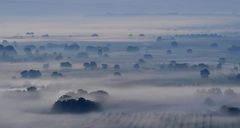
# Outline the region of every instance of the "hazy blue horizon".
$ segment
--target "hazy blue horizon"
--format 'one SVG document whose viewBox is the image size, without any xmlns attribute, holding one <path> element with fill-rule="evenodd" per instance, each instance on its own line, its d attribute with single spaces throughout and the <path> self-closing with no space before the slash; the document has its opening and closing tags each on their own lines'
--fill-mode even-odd
<svg viewBox="0 0 240 128">
<path fill-rule="evenodd" d="M 239 6 L 240 2 L 239 0 L 200 0 L 154 0 L 122 0 L 118 1 L 114 0 L 55 0 L 5 0 L 0 2 L 0 9 L 1 7 L 0 16 L 16 17 L 15 16 L 19 17 L 26 16 L 26 17 L 33 16 L 78 16 L 101 15 L 121 15 L 138 14 L 147 15 L 151 14 L 174 13 L 186 13 L 197 14 L 201 13 L 208 14 L 239 14 L 240 10 Z"/>
</svg>

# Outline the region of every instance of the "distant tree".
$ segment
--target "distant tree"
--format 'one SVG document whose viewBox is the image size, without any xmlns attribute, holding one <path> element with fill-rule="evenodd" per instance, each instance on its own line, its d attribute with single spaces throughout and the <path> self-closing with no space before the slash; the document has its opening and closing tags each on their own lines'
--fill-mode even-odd
<svg viewBox="0 0 240 128">
<path fill-rule="evenodd" d="M 231 52 L 239 52 L 240 50 L 240 46 L 235 45 L 231 45 L 233 46 L 227 49 Z"/>
<path fill-rule="evenodd" d="M 107 69 L 108 67 L 108 65 L 106 64 L 102 64 L 102 69 Z"/>
<path fill-rule="evenodd" d="M 24 50 L 25 54 L 30 55 L 32 54 L 32 49 L 28 47 L 25 47 Z"/>
<path fill-rule="evenodd" d="M 137 71 L 140 67 L 140 65 L 138 64 L 134 64 L 133 66 Z"/>
<path fill-rule="evenodd" d="M 90 64 L 92 70 L 98 69 L 97 68 L 97 63 L 95 61 L 91 61 Z"/>
<path fill-rule="evenodd" d="M 26 88 L 28 92 L 36 92 L 37 91 L 37 87 L 33 86 L 28 87 Z"/>
<path fill-rule="evenodd" d="M 91 61 L 90 63 L 87 62 L 83 63 L 83 67 L 87 70 L 96 70 L 97 68 L 97 63 L 95 61 Z"/>
<path fill-rule="evenodd" d="M 187 53 L 191 54 L 193 51 L 190 47 L 188 50 L 187 48 Z"/>
<path fill-rule="evenodd" d="M 132 34 L 127 35 L 130 37 L 131 37 L 134 35 Z"/>
<path fill-rule="evenodd" d="M 138 62 L 139 64 L 143 64 L 146 63 L 144 59 L 139 59 Z"/>
<path fill-rule="evenodd" d="M 144 54 L 144 58 L 147 59 L 153 59 L 153 58 L 152 54 Z"/>
<path fill-rule="evenodd" d="M 90 69 L 90 64 L 87 62 L 83 63 L 84 70 L 85 69 L 87 70 Z"/>
<path fill-rule="evenodd" d="M 74 43 L 73 44 L 69 44 L 71 45 L 67 44 L 64 46 L 64 50 L 72 50 L 76 51 L 80 49 L 80 46 L 78 44 Z"/>
<path fill-rule="evenodd" d="M 55 78 L 63 77 L 63 74 L 55 71 L 53 72 L 52 72 L 51 76 Z"/>
<path fill-rule="evenodd" d="M 239 80 L 240 82 L 240 73 L 236 75 L 236 80 Z"/>
<path fill-rule="evenodd" d="M 5 56 L 13 56 L 17 55 L 17 52 L 15 48 L 11 45 L 6 45 L 8 46 L 3 47 L 3 52 Z"/>
<path fill-rule="evenodd" d="M 96 33 L 95 33 L 90 36 L 94 37 L 96 37 L 100 36 Z"/>
<path fill-rule="evenodd" d="M 61 62 L 60 65 L 62 68 L 71 68 L 72 66 L 73 65 L 69 62 Z"/>
<path fill-rule="evenodd" d="M 217 48 L 218 46 L 218 44 L 216 43 L 212 43 L 210 46 L 213 48 Z"/>
<path fill-rule="evenodd" d="M 167 50 L 167 52 L 166 50 L 167 54 L 172 54 L 172 50 Z"/>
<path fill-rule="evenodd" d="M 63 57 L 61 53 L 55 55 L 55 60 L 63 60 Z"/>
<path fill-rule="evenodd" d="M 174 42 L 171 42 L 171 46 L 174 47 L 178 47 L 178 43 L 176 41 L 172 41 Z"/>
<path fill-rule="evenodd" d="M 22 78 L 40 78 L 42 75 L 40 71 L 39 70 L 35 70 L 31 69 L 32 70 L 25 70 L 20 73 Z"/>
<path fill-rule="evenodd" d="M 139 51 L 139 47 L 135 46 L 128 46 L 127 48 L 127 52 L 138 52 Z"/>
<path fill-rule="evenodd" d="M 204 69 L 200 71 L 200 74 L 202 78 L 208 78 L 210 74 L 210 71 L 208 69 Z"/>
<path fill-rule="evenodd" d="M 226 63 L 226 58 L 222 57 L 218 59 L 218 62 L 223 65 L 224 64 Z"/>
<path fill-rule="evenodd" d="M 89 112 L 96 111 L 100 110 L 100 104 L 96 102 L 89 100 L 86 99 L 81 97 L 78 99 L 74 99 L 69 97 L 68 99 L 64 100 L 59 100 L 55 102 L 52 108 L 53 113 L 54 112 L 61 113 L 85 113 Z M 65 97 L 67 97 L 66 95 Z"/>
<path fill-rule="evenodd" d="M 158 36 L 156 40 L 156 42 L 158 42 L 162 41 L 162 37 L 160 36 Z"/>
</svg>

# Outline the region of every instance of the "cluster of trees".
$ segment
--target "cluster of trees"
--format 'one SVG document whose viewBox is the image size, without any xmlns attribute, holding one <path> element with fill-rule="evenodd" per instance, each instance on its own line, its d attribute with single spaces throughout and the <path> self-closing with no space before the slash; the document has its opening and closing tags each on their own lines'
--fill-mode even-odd
<svg viewBox="0 0 240 128">
<path fill-rule="evenodd" d="M 53 112 L 62 113 L 85 113 L 94 111 L 98 111 L 102 109 L 102 104 L 108 99 L 109 95 L 106 91 L 101 90 L 95 91 L 88 93 L 86 90 L 80 89 L 76 92 L 68 92 L 60 97 L 53 105 L 52 110 Z M 91 99 L 93 100 L 89 100 L 89 98 Z"/>
<path fill-rule="evenodd" d="M 192 52 L 193 54 L 193 51 L 190 47 L 188 50 L 187 48 L 187 53 L 191 54 Z"/>
<path fill-rule="evenodd" d="M 234 45 L 233 45 L 229 48 L 228 49 L 229 51 L 234 52 L 239 52 L 240 50 L 240 46 Z"/>
<path fill-rule="evenodd" d="M 219 46 L 218 43 L 213 43 L 209 45 L 211 46 L 209 47 L 216 48 Z"/>
<path fill-rule="evenodd" d="M 139 47 L 137 46 L 128 46 L 126 50 L 128 52 L 138 52 L 139 51 Z"/>
<path fill-rule="evenodd" d="M 39 70 L 35 70 L 31 69 L 32 70 L 25 70 L 20 73 L 22 78 L 39 78 L 43 75 L 42 74 Z"/>
<path fill-rule="evenodd" d="M 98 69 L 98 66 L 96 62 L 94 61 L 89 61 L 91 62 L 87 62 L 83 63 L 83 66 L 85 70 L 94 70 Z M 121 74 L 119 70 L 121 69 L 120 65 L 119 64 L 115 64 L 114 66 L 113 64 L 113 69 L 115 70 L 114 75 L 117 76 L 121 76 Z M 101 69 L 108 69 L 109 67 L 109 65 L 107 64 L 101 64 Z"/>
<path fill-rule="evenodd" d="M 173 60 L 171 61 L 167 64 L 161 64 L 160 67 L 162 69 L 166 69 L 181 70 L 186 70 L 188 69 L 195 70 L 193 69 L 200 70 L 207 68 L 206 69 L 212 68 L 214 67 L 207 64 L 202 63 L 196 64 L 191 65 L 187 63 L 178 63 L 177 61 Z"/>
<path fill-rule="evenodd" d="M 153 59 L 153 55 L 151 54 L 144 54 L 144 58 L 147 59 Z"/>
<path fill-rule="evenodd" d="M 1 44 L 0 45 L 0 55 L 3 57 L 12 57 L 17 55 L 17 52 L 15 48 L 13 47 L 15 46 L 9 45 L 5 46 Z"/>
<path fill-rule="evenodd" d="M 86 47 L 86 51 L 89 52 L 94 52 L 98 54 L 100 56 L 106 56 L 104 57 L 108 56 L 107 52 L 111 51 L 110 50 L 108 46 L 101 46 L 103 47 L 99 46 L 90 46 L 90 45 Z"/>
<path fill-rule="evenodd" d="M 72 66 L 73 65 L 69 62 L 61 62 L 60 65 L 60 67 L 65 68 L 71 68 Z"/>
<path fill-rule="evenodd" d="M 171 46 L 175 48 L 178 47 L 178 42 L 174 41 L 172 43 L 171 41 Z"/>
<path fill-rule="evenodd" d="M 226 105 L 223 105 L 220 110 L 221 110 L 222 113 L 229 115 L 239 115 L 240 113 L 240 108 Z"/>
<path fill-rule="evenodd" d="M 34 32 L 26 32 L 25 35 L 28 36 L 34 37 Z"/>
<path fill-rule="evenodd" d="M 75 51 L 80 49 L 80 46 L 78 44 L 74 43 L 72 44 L 67 44 L 64 46 L 64 50 Z"/>
<path fill-rule="evenodd" d="M 34 45 L 27 45 L 24 47 L 24 51 L 26 55 L 33 55 L 34 53 L 38 53 L 39 51 L 39 49 Z"/>
<path fill-rule="evenodd" d="M 210 71 L 209 70 L 205 68 L 206 69 L 201 70 L 200 73 L 201 77 L 206 79 L 207 78 L 209 77 L 210 73 Z"/>
<path fill-rule="evenodd" d="M 37 87 L 33 86 L 28 87 L 26 88 L 27 92 L 37 92 L 37 90 L 38 92 Z"/>
<path fill-rule="evenodd" d="M 102 64 L 101 67 L 103 69 L 108 69 L 108 64 Z"/>
<path fill-rule="evenodd" d="M 24 70 L 20 72 L 21 77 L 24 78 L 39 78 L 43 75 L 42 74 L 39 70 L 35 70 L 31 69 L 32 70 Z M 55 71 L 54 70 L 51 74 L 51 77 L 56 78 L 63 77 L 63 74 L 59 72 Z"/>
<path fill-rule="evenodd" d="M 75 99 L 59 100 L 55 102 L 52 108 L 52 111 L 58 113 L 85 113 L 89 112 L 96 111 L 100 110 L 100 106 L 99 103 L 97 103 L 93 101 L 80 97 L 81 98 Z"/>
<path fill-rule="evenodd" d="M 55 71 L 54 72 L 53 71 L 51 75 L 54 79 L 55 78 L 63 77 L 63 74 L 59 72 Z"/>
<path fill-rule="evenodd" d="M 213 34 L 187 34 L 175 35 L 175 37 L 182 38 L 218 38 L 223 36 L 216 33 L 211 33 Z"/>
<path fill-rule="evenodd" d="M 89 70 L 96 70 L 98 67 L 96 62 L 94 61 L 90 61 L 92 62 L 87 62 L 83 63 L 83 65 L 84 69 Z"/>
</svg>

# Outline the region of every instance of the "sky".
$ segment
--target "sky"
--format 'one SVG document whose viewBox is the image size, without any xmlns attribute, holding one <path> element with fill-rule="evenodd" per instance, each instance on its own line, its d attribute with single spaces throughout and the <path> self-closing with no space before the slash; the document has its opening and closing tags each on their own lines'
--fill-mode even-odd
<svg viewBox="0 0 240 128">
<path fill-rule="evenodd" d="M 183 32 L 187 33 L 191 32 L 200 33 L 230 32 L 234 32 L 239 31 L 240 0 L 0 0 L 0 36 L 21 35 L 28 31 L 34 31 L 35 33 L 42 34 L 48 33 L 53 35 L 58 34 L 78 34 L 85 33 L 89 34 L 93 33 L 106 34 L 114 34 L 116 35 L 130 33 L 142 33 L 159 35 L 160 34 L 174 34 Z M 180 28 L 188 29 L 187 30 L 175 31 Z M 168 17 L 170 13 L 172 17 Z M 187 18 L 180 16 L 188 16 Z M 197 32 L 192 28 L 197 29 Z"/>
<path fill-rule="evenodd" d="M 196 13 L 213 14 L 217 13 L 224 14 L 238 14 L 240 11 L 239 4 L 240 6 L 240 0 L 0 0 L 0 16 L 7 16 L 11 17 L 22 16 L 77 16 L 100 15 L 110 15 L 108 14 L 116 15 L 139 14 L 144 15 L 164 13 Z"/>
</svg>

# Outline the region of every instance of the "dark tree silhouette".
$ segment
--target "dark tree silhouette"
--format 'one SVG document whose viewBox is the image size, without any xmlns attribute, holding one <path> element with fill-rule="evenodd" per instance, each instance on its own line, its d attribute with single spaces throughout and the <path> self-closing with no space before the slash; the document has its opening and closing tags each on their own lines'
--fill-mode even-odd
<svg viewBox="0 0 240 128">
<path fill-rule="evenodd" d="M 171 46 L 174 47 L 178 47 L 178 43 L 176 41 L 172 41 L 174 42 L 171 42 Z"/>
<path fill-rule="evenodd" d="M 216 43 L 212 43 L 210 46 L 213 48 L 217 48 L 218 46 L 218 44 Z"/>
<path fill-rule="evenodd" d="M 108 65 L 106 64 L 102 64 L 102 69 L 107 69 L 108 67 Z"/>
<path fill-rule="evenodd" d="M 202 78 L 208 78 L 210 74 L 210 71 L 208 69 L 204 69 L 200 71 L 200 74 Z"/>
<path fill-rule="evenodd" d="M 51 76 L 55 78 L 63 77 L 63 74 L 55 71 L 56 72 L 52 72 Z"/>
<path fill-rule="evenodd" d="M 187 49 L 187 53 L 191 54 L 193 51 L 191 48 L 189 49 Z"/>
<path fill-rule="evenodd" d="M 140 65 L 138 64 L 134 64 L 133 66 L 137 71 L 140 67 Z"/>
<path fill-rule="evenodd" d="M 71 68 L 72 66 L 73 65 L 69 62 L 61 62 L 60 65 L 62 68 Z"/>
<path fill-rule="evenodd" d="M 139 51 L 139 47 L 135 46 L 128 46 L 126 50 L 128 51 L 126 52 L 138 52 Z"/>
<path fill-rule="evenodd" d="M 115 64 L 114 67 L 115 70 L 120 70 L 120 65 L 119 64 Z"/>
<path fill-rule="evenodd" d="M 40 78 L 42 75 L 40 71 L 39 70 L 35 70 L 31 69 L 32 70 L 27 71 L 29 70 L 25 70 L 20 73 L 22 78 Z"/>
<path fill-rule="evenodd" d="M 52 109 L 53 112 L 62 113 L 85 113 L 95 111 L 97 111 L 101 109 L 100 104 L 93 101 L 89 100 L 86 99 L 81 97 L 78 99 L 72 99 L 68 97 L 70 99 L 60 100 L 56 101 L 53 106 Z"/>
<path fill-rule="evenodd" d="M 147 59 L 153 59 L 153 58 L 152 54 L 144 54 L 144 58 Z"/>
</svg>

